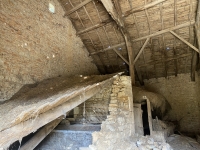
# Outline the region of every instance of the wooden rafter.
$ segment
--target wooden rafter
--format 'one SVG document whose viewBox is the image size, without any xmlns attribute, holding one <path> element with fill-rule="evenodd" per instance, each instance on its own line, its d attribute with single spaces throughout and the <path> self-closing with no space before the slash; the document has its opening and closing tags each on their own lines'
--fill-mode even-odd
<svg viewBox="0 0 200 150">
<path fill-rule="evenodd" d="M 77 32 L 76 34 L 79 35 L 93 30 L 104 26 L 111 22 L 110 20 L 105 20 L 107 21 L 103 21 L 100 23 L 85 29 Z"/>
<path fill-rule="evenodd" d="M 93 26 L 87 28 L 83 30 L 77 32 L 77 35 L 83 34 L 83 33 L 94 30 L 100 27 L 104 26 L 109 23 L 113 21 L 109 19 L 110 20 L 107 20 Z M 141 7 L 139 7 L 132 9 L 133 12 L 131 14 L 135 12 L 144 11 L 142 10 L 147 9 L 156 5 L 162 2 L 167 1 L 165 0 L 159 0 L 148 4 Z M 131 10 L 126 12 L 125 13 L 125 14 L 129 14 Z M 118 10 L 120 8 L 118 4 L 117 8 L 118 6 Z M 121 15 L 124 17 L 125 17 L 122 13 Z"/>
<path fill-rule="evenodd" d="M 149 31 L 149 35 L 152 33 L 151 28 L 149 16 L 147 9 L 145 9 L 145 12 L 147 20 Z M 153 41 L 152 37 L 150 40 L 152 53 L 152 59 L 155 60 L 154 47 L 152 40 Z M 156 65 L 154 65 L 154 70 L 156 78 L 157 78 L 156 71 Z M 145 0 L 145 5 L 147 1 L 148 0 Z"/>
<path fill-rule="evenodd" d="M 86 6 L 83 6 L 84 10 L 90 21 L 94 26 L 94 23 L 89 14 L 86 8 L 84 7 Z M 102 43 L 102 39 L 99 34 L 99 30 L 97 28 L 96 33 L 100 41 L 102 46 L 105 47 L 103 41 Z M 109 56 L 107 52 L 104 52 L 106 56 L 108 61 L 109 61 L 109 64 L 111 64 L 110 61 L 110 60 Z M 114 72 L 114 68 L 112 64 L 111 67 L 112 65 L 112 69 Z M 79 0 L 81 1 L 83 0 Z"/>
<path fill-rule="evenodd" d="M 47 135 L 61 122 L 64 117 L 65 116 L 60 116 L 60 117 L 51 122 L 46 125 L 38 132 L 27 142 L 19 149 L 21 150 L 33 150 Z"/>
<path fill-rule="evenodd" d="M 165 39 L 164 34 L 160 35 L 162 36 L 162 43 L 164 55 L 164 58 L 163 57 L 162 60 L 164 66 L 164 75 L 166 79 L 167 77 L 167 62 L 165 61 L 163 61 L 163 59 L 165 60 L 167 56 L 166 57 L 167 53 L 166 55 L 166 50 Z M 160 9 L 160 13 L 161 25 L 162 31 L 164 29 L 164 25 L 163 12 L 163 8 L 162 4 L 160 4 L 159 9 Z"/>
<path fill-rule="evenodd" d="M 125 62 L 128 66 L 129 64 L 128 60 L 127 60 L 115 49 L 113 49 L 113 51 Z"/>
<path fill-rule="evenodd" d="M 150 8 L 156 5 L 165 1 L 167 0 L 157 0 L 155 1 L 140 7 L 134 8 L 126 12 L 125 12 L 123 16 L 126 17 L 132 14 L 133 13 L 145 10 L 146 9 Z"/>
<path fill-rule="evenodd" d="M 198 0 L 197 11 L 196 17 L 195 28 L 195 34 L 196 38 L 195 42 L 197 47 L 200 49 L 200 3 Z M 191 80 L 194 81 L 195 81 L 195 73 L 197 69 L 198 55 L 198 53 L 193 51 L 192 59 L 191 74 Z"/>
<path fill-rule="evenodd" d="M 193 20 L 192 22 L 188 22 L 178 25 L 177 26 L 165 29 L 162 30 L 152 34 L 142 37 L 132 40 L 132 42 L 135 42 L 147 39 L 148 38 L 149 38 L 163 34 L 169 32 L 173 30 L 176 30 L 181 28 L 186 27 L 193 25 L 194 25 L 195 22 Z M 110 48 L 103 49 L 93 53 L 90 54 L 92 55 L 97 54 L 105 51 L 112 50 L 114 48 L 121 47 L 119 46 L 123 46 L 125 45 L 124 41 L 123 43 L 118 44 L 108 47 Z"/>
<path fill-rule="evenodd" d="M 194 46 L 184 39 L 175 33 L 176 32 L 170 31 L 171 35 L 172 34 L 183 42 L 189 46 L 194 50 L 199 53 L 199 49 Z"/>
<path fill-rule="evenodd" d="M 99 55 L 97 55 L 99 59 L 102 64 L 101 66 L 104 66 L 99 68 L 100 69 L 104 72 L 103 73 L 107 74 L 105 73 L 108 73 L 106 68 L 105 65 L 105 64 L 101 56 Z M 76 14 L 82 26 L 85 27 L 85 25 L 80 17 L 79 13 L 76 11 Z M 93 47 L 95 47 L 93 40 L 91 38 L 89 33 L 87 31 L 87 36 L 91 43 L 92 43 Z M 69 4 L 70 3 L 72 7 L 74 7 L 70 0 L 69 0 Z"/>
<path fill-rule="evenodd" d="M 84 1 L 70 10 L 71 11 L 66 12 L 64 16 L 65 17 L 73 13 L 79 9 L 87 4 L 93 0 L 86 0 Z"/>
<path fill-rule="evenodd" d="M 121 12 L 121 10 L 118 3 L 117 6 L 117 7 L 119 10 L 116 11 L 116 10 L 111 0 L 101 0 L 101 1 L 109 14 L 110 14 L 117 24 L 121 31 L 124 37 L 126 46 L 127 48 L 129 60 L 129 70 L 131 78 L 132 84 L 133 85 L 135 85 L 135 75 L 134 71 L 133 56 L 133 51 L 132 46 L 133 48 L 132 44 L 129 34 L 124 27 L 124 22 L 122 18 L 123 17 L 119 15 L 123 14 Z M 113 1 L 116 3 L 119 1 Z"/>
<path fill-rule="evenodd" d="M 112 50 L 124 61 L 129 65 L 128 61 L 115 49 Z M 107 30 L 106 32 L 106 28 L 107 27 L 103 26 L 103 31 L 104 29 L 105 34 L 110 45 L 112 45 L 110 38 L 108 35 Z M 93 2 L 94 5 L 97 12 L 99 18 L 101 22 L 102 21 L 101 16 L 99 13 L 99 12 L 96 6 L 95 2 Z"/>
<path fill-rule="evenodd" d="M 139 69 L 137 65 L 133 65 L 135 66 L 136 74 L 139 80 L 141 85 L 143 85 L 144 84 L 141 73 L 140 72 L 140 67 Z M 131 14 L 135 23 L 136 30 L 137 32 L 137 36 L 140 37 L 139 27 L 138 24 L 137 19 L 135 14 L 133 14 L 135 13 Z M 133 9 L 132 4 L 131 4 L 130 0 L 128 0 L 130 8 Z M 133 51 L 134 58 L 136 56 L 135 52 Z M 140 43 L 140 46 L 142 46 L 141 40 L 139 43 Z M 143 54 L 143 59 L 144 57 L 144 52 Z"/>
<path fill-rule="evenodd" d="M 198 5 L 197 8 L 198 6 L 196 18 L 195 29 L 196 32 L 197 44 L 200 49 L 200 1 L 198 1 Z"/>
<path fill-rule="evenodd" d="M 173 30 L 176 30 L 181 28 L 186 27 L 193 25 L 194 25 L 195 22 L 193 21 L 191 22 L 187 22 L 176 26 L 165 29 L 157 32 L 150 35 L 149 35 L 139 38 L 132 40 L 132 42 L 136 42 L 142 40 L 143 40 L 149 37 L 149 38 L 163 34 L 169 32 Z"/>
<path fill-rule="evenodd" d="M 178 25 L 177 24 L 177 0 L 174 0 L 174 26 Z M 175 72 L 175 76 L 177 76 L 178 72 L 178 63 L 177 59 L 174 60 Z M 176 54 L 176 38 L 174 38 L 173 48 L 173 52 L 175 56 Z"/>
<path fill-rule="evenodd" d="M 3 129 L 0 133 L 0 148 L 6 149 L 14 142 L 21 139 L 32 132 L 34 132 L 41 127 L 54 120 L 60 116 L 73 109 L 96 94 L 101 91 L 102 87 L 107 85 L 108 83 L 112 83 L 117 75 L 114 76 L 102 81 L 97 84 L 92 84 L 94 85 L 87 86 L 81 91 L 77 92 L 73 95 L 66 94 L 61 96 L 61 97 L 56 98 L 62 100 L 63 103 L 58 103 L 61 105 L 56 106 L 51 109 L 36 116 L 31 116 L 36 118 L 32 119 L 29 119 L 4 130 Z M 53 106 L 53 101 L 52 104 Z"/>
<path fill-rule="evenodd" d="M 191 53 L 187 54 L 184 54 L 175 56 L 171 58 L 168 58 L 163 61 L 167 62 L 173 60 L 174 60 L 185 57 L 191 56 Z M 160 59 L 158 60 L 147 62 L 146 63 L 146 64 L 139 65 L 139 67 L 145 67 L 151 65 L 162 63 L 162 61 L 161 60 L 163 59 Z"/>
<path fill-rule="evenodd" d="M 150 38 L 147 38 L 145 42 L 139 52 L 134 60 L 134 64 L 135 64 L 141 54 L 149 41 Z"/>
</svg>

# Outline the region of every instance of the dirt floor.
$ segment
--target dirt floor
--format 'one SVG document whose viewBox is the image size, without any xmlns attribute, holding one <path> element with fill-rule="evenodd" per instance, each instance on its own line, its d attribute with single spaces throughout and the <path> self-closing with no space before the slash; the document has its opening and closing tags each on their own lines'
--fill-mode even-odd
<svg viewBox="0 0 200 150">
<path fill-rule="evenodd" d="M 67 100 L 69 99 L 63 99 L 62 101 L 62 96 L 68 96 L 70 100 L 73 96 L 83 92 L 92 86 L 112 77 L 113 75 L 114 74 L 110 75 L 109 75 L 83 76 L 75 76 L 70 78 L 64 77 L 58 77 L 50 79 L 45 80 L 39 83 L 28 85 L 26 85 L 20 89 L 20 91 L 14 95 L 11 99 L 1 104 L 0 105 L 0 131 L 2 131 L 21 122 L 31 118 L 33 119 L 37 117 L 37 115 L 53 108 L 61 104 Z"/>
<path fill-rule="evenodd" d="M 168 136 L 167 143 L 175 150 L 200 150 L 200 144 L 195 140 L 189 137 L 179 135 L 175 134 L 171 135 L 169 138 Z"/>
</svg>

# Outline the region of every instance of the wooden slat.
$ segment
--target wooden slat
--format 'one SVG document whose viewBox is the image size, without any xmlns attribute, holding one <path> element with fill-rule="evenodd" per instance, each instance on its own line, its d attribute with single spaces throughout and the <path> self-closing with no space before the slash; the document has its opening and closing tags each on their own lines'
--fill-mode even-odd
<svg viewBox="0 0 200 150">
<path fill-rule="evenodd" d="M 124 46 L 125 44 L 125 42 L 119 44 L 117 44 L 109 47 L 102 50 L 100 50 L 96 52 L 90 53 L 90 55 L 93 55 L 104 52 L 105 51 L 111 50 L 115 48 L 117 48 L 121 46 Z"/>
<path fill-rule="evenodd" d="M 163 6 L 161 3 L 159 7 L 160 11 L 160 15 L 161 23 L 162 31 L 164 29 L 164 25 L 163 12 Z M 161 59 L 163 60 L 164 59 L 165 60 L 167 56 L 166 51 L 166 47 L 165 38 L 163 34 L 162 35 L 162 44 L 163 48 L 164 58 Z M 164 75 L 166 79 L 167 77 L 167 62 L 165 61 L 163 61 L 164 69 Z"/>
<path fill-rule="evenodd" d="M 172 30 L 176 30 L 181 28 L 191 26 L 189 25 L 194 25 L 195 22 L 193 20 L 192 22 L 188 22 L 178 25 L 177 26 L 165 29 L 162 30 L 152 34 L 142 37 L 132 40 L 132 42 L 135 42 L 147 39 L 148 38 L 149 38 L 163 34 L 168 32 Z M 124 41 L 123 43 L 121 43 L 108 47 L 110 48 L 103 49 L 93 53 L 90 54 L 92 55 L 97 54 L 105 51 L 112 50 L 114 48 L 115 48 L 125 45 Z"/>
<path fill-rule="evenodd" d="M 152 116 L 151 109 L 152 111 L 151 107 L 152 109 L 151 104 L 148 98 L 145 96 L 146 98 L 147 105 L 148 119 L 149 126 L 150 132 L 150 136 L 152 133 L 153 129 Z"/>
<path fill-rule="evenodd" d="M 174 26 L 178 25 L 177 24 L 177 0 L 174 0 Z M 175 76 L 177 76 L 178 72 L 178 63 L 177 59 L 174 60 L 175 72 Z M 176 39 L 174 36 L 174 39 L 173 46 L 174 44 L 173 48 L 173 52 L 175 56 L 176 54 L 176 42 L 177 44 Z"/>
<path fill-rule="evenodd" d="M 149 41 L 150 38 L 147 38 L 145 42 L 139 52 L 134 60 L 134 64 L 135 64 L 141 54 Z"/>
<path fill-rule="evenodd" d="M 100 69 L 102 74 L 107 74 L 108 72 L 107 71 L 107 67 L 106 69 L 105 64 L 101 56 L 97 55 L 97 56 L 100 61 L 102 65 L 99 66 L 102 66 L 98 68 Z M 76 10 L 76 14 L 82 26 L 85 27 L 85 25 L 82 20 L 78 12 Z M 87 34 L 86 34 L 88 38 L 92 44 L 93 47 L 95 47 L 95 45 L 89 33 L 87 31 Z M 72 5 L 71 0 L 69 0 L 69 2 L 74 9 L 73 3 Z M 95 59 L 94 59 L 95 61 L 97 60 Z"/>
<path fill-rule="evenodd" d="M 133 51 L 132 47 L 133 48 L 129 33 L 126 30 L 124 26 L 124 22 L 121 15 L 122 13 L 121 14 L 120 4 L 119 6 L 118 1 L 114 1 L 115 5 L 115 7 L 113 4 L 111 0 L 101 0 L 101 1 L 103 4 L 107 11 L 115 21 L 123 35 L 125 40 L 126 47 L 128 52 L 129 62 L 129 71 L 131 78 L 132 85 L 135 85 L 135 75 L 134 71 L 133 56 Z M 118 10 L 115 9 L 117 8 Z"/>
<path fill-rule="evenodd" d="M 76 107 L 85 101 L 93 96 L 100 91 L 101 91 L 102 87 L 106 85 L 114 80 L 115 76 L 103 81 L 98 83 L 99 84 L 94 84 L 85 88 L 85 91 L 81 93 L 77 93 L 73 98 L 71 95 L 70 99 L 60 105 L 37 116 L 35 117 L 37 118 L 27 120 L 27 121 L 22 122 L 14 126 L 4 130 L 0 132 L 0 148 L 6 149 L 14 142 L 21 139 L 32 132 L 34 132 L 38 129 L 43 126 L 62 115 Z M 61 99 L 64 99 L 69 98 L 69 94 L 62 96 Z"/>
<path fill-rule="evenodd" d="M 178 55 L 174 57 L 165 59 L 164 61 L 166 62 L 177 59 L 190 56 L 193 54 L 190 53 L 188 54 L 186 54 Z M 162 59 L 158 59 L 160 60 L 150 61 L 152 62 L 146 62 L 146 64 L 139 65 L 139 67 L 148 67 L 146 66 L 157 64 L 162 63 Z"/>
<path fill-rule="evenodd" d="M 64 117 L 65 116 L 60 116 L 60 117 L 44 126 L 40 131 L 36 133 L 33 137 L 20 148 L 20 150 L 32 150 L 47 136 L 61 121 Z"/>
<path fill-rule="evenodd" d="M 129 63 L 119 52 L 115 49 L 113 49 L 114 52 L 125 62 L 126 62 L 127 65 L 129 65 Z"/>
<path fill-rule="evenodd" d="M 85 29 L 77 32 L 76 34 L 78 35 L 91 31 L 106 25 L 112 21 L 108 20 L 105 20 L 107 21 L 104 21 L 100 23 Z"/>
<path fill-rule="evenodd" d="M 107 11 L 119 26 L 122 27 L 124 26 L 124 23 L 121 16 L 118 15 L 118 13 L 115 8 L 111 0 L 101 0 L 102 4 L 103 4 Z"/>
<path fill-rule="evenodd" d="M 200 49 L 200 1 L 198 1 L 197 10 L 196 20 L 195 24 L 195 28 L 196 42 L 195 42 L 197 47 Z M 191 80 L 194 81 L 195 81 L 195 73 L 197 69 L 199 69 L 197 66 L 198 58 L 198 54 L 197 52 L 193 52 L 192 59 L 191 74 Z M 199 64 L 200 66 L 200 63 Z"/>
<path fill-rule="evenodd" d="M 176 32 L 170 31 L 170 33 L 177 37 L 179 39 L 183 42 L 189 46 L 194 50 L 199 53 L 199 49 L 198 49 L 187 41 L 175 33 Z"/>
<path fill-rule="evenodd" d="M 65 17 L 71 14 L 79 9 L 87 4 L 93 0 L 85 0 L 85 1 L 76 6 L 69 11 L 65 13 L 64 17 Z"/>
<path fill-rule="evenodd" d="M 132 14 L 133 13 L 145 10 L 146 9 L 150 8 L 156 5 L 165 1 L 167 0 L 158 0 L 156 1 L 155 1 L 140 7 L 134 8 L 124 13 L 124 17 L 126 17 Z"/>
<path fill-rule="evenodd" d="M 133 48 L 132 44 L 128 35 L 124 34 L 125 42 L 126 40 L 126 45 L 128 53 L 129 61 L 129 70 L 131 78 L 132 85 L 135 85 L 135 77 L 134 66 L 134 62 L 133 49 L 131 48 Z"/>
<path fill-rule="evenodd" d="M 198 6 L 197 11 L 196 20 L 195 27 L 197 42 L 198 48 L 200 48 L 200 1 L 198 1 L 198 5 L 197 8 Z"/>
<path fill-rule="evenodd" d="M 146 39 L 146 38 L 150 38 L 156 36 L 169 32 L 173 30 L 176 30 L 181 28 L 186 27 L 193 25 L 194 25 L 195 21 L 191 21 L 193 22 L 187 22 L 176 26 L 165 29 L 152 34 L 139 38 L 133 40 L 131 41 L 135 42 Z"/>
</svg>

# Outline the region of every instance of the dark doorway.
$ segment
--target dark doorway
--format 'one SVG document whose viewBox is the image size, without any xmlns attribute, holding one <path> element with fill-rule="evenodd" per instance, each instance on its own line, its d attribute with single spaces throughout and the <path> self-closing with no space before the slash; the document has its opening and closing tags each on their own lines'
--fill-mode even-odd
<svg viewBox="0 0 200 150">
<path fill-rule="evenodd" d="M 141 107 L 143 111 L 142 117 L 143 123 L 144 137 L 146 135 L 150 135 L 150 130 L 149 126 L 148 117 L 147 104 L 143 104 Z"/>
</svg>

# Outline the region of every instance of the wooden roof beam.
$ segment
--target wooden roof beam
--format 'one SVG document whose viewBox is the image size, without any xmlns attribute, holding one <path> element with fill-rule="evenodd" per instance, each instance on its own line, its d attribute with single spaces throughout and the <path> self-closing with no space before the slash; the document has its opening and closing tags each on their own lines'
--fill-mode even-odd
<svg viewBox="0 0 200 150">
<path fill-rule="evenodd" d="M 104 21 L 100 23 L 90 27 L 77 32 L 77 33 L 75 34 L 80 35 L 87 32 L 91 31 L 104 26 L 111 22 L 110 20 L 105 20 L 107 21 Z"/>
<path fill-rule="evenodd" d="M 103 4 L 107 11 L 115 21 L 118 25 L 118 26 L 123 27 L 124 27 L 124 23 L 121 16 L 119 16 L 111 0 L 101 0 L 102 4 Z"/>
<path fill-rule="evenodd" d="M 51 122 L 46 125 L 37 133 L 27 142 L 19 149 L 21 150 L 33 150 L 47 135 L 62 121 L 64 117 L 64 115 L 63 115 Z"/>
<path fill-rule="evenodd" d="M 193 55 L 190 53 L 188 54 L 186 54 L 178 55 L 174 57 L 170 58 L 167 58 L 163 61 L 167 62 L 173 60 L 179 59 L 185 57 L 187 57 Z M 157 60 L 148 62 L 146 62 L 146 64 L 139 65 L 139 67 L 146 67 L 150 65 L 154 65 L 157 64 L 162 63 L 162 59 Z"/>
<path fill-rule="evenodd" d="M 85 29 L 77 32 L 77 35 L 83 34 L 83 33 L 91 31 L 100 27 L 104 26 L 109 23 L 113 21 L 111 20 L 108 20 L 104 21 L 91 27 Z M 162 2 L 167 1 L 165 0 L 157 0 L 159 1 L 155 1 L 144 6 L 140 7 L 139 7 L 132 9 L 133 12 L 131 13 L 142 11 L 145 9 L 152 7 Z M 124 13 L 126 14 L 123 16 L 125 16 L 130 13 L 131 10 L 128 11 Z M 75 9 L 74 7 L 73 9 Z"/>
<path fill-rule="evenodd" d="M 71 110 L 87 100 L 102 90 L 102 87 L 108 84 L 113 82 L 115 77 L 121 74 L 119 73 L 107 79 L 102 81 L 97 84 L 96 83 L 92 85 L 85 87 L 83 91 L 81 90 L 73 95 L 65 94 L 58 98 L 63 101 L 66 100 L 65 102 L 47 111 L 36 116 L 31 116 L 36 118 L 30 119 L 15 125 L 0 132 L 0 148 L 6 149 L 14 142 L 21 139 L 32 132 L 34 132 L 41 127 L 54 120 L 60 116 Z M 53 101 L 52 104 L 53 106 Z"/>
<path fill-rule="evenodd" d="M 152 2 L 143 6 L 137 7 L 128 11 L 125 12 L 123 16 L 124 17 L 126 17 L 132 14 L 133 13 L 145 10 L 146 9 L 150 8 L 156 5 L 165 1 L 167 0 L 158 0 L 153 2 Z"/>
<path fill-rule="evenodd" d="M 134 60 L 134 65 L 143 51 L 147 44 L 150 39 L 151 38 L 147 38 L 145 42 L 139 52 Z"/>
<path fill-rule="evenodd" d="M 200 49 L 200 1 L 198 1 L 197 10 L 196 18 L 195 27 L 196 42 L 196 46 Z M 195 81 L 195 74 L 196 70 L 200 69 L 200 62 L 199 64 L 199 68 L 197 68 L 198 57 L 198 53 L 193 51 L 192 59 L 191 74 L 191 80 L 194 81 Z"/>
<path fill-rule="evenodd" d="M 131 78 L 132 85 L 135 85 L 135 78 L 134 67 L 133 60 L 134 58 L 133 53 L 133 49 L 131 48 L 133 48 L 129 33 L 128 32 L 125 28 L 124 26 L 124 22 L 121 14 L 122 14 L 120 6 L 118 1 L 114 0 L 114 2 L 116 6 L 116 8 L 113 4 L 111 0 L 101 0 L 101 1 L 106 9 L 108 13 L 109 13 L 120 29 L 124 37 L 126 46 L 128 52 L 129 62 L 129 70 Z"/>
<path fill-rule="evenodd" d="M 148 38 L 149 38 L 163 34 L 173 30 L 176 30 L 181 28 L 191 26 L 189 25 L 194 25 L 195 22 L 193 21 L 191 22 L 187 22 L 173 27 L 165 29 L 149 35 L 142 37 L 132 40 L 132 42 L 136 42 L 147 39 Z M 125 44 L 125 42 L 122 43 L 118 44 L 117 44 L 109 47 L 105 49 L 103 49 L 93 53 L 90 53 L 90 55 L 94 55 L 105 51 L 112 50 L 114 48 L 121 47 L 119 46 L 124 46 Z"/>
<path fill-rule="evenodd" d="M 175 33 L 176 32 L 170 31 L 171 35 L 172 34 L 183 42 L 189 46 L 194 50 L 199 53 L 199 49 L 194 46 L 184 39 Z"/>
<path fill-rule="evenodd" d="M 79 9 L 87 4 L 93 0 L 86 0 L 84 1 L 70 10 L 71 11 L 66 12 L 64 16 L 65 17 L 73 13 Z"/>
<path fill-rule="evenodd" d="M 128 60 L 126 60 L 114 47 L 113 51 L 124 61 L 128 66 L 129 64 Z"/>
</svg>

